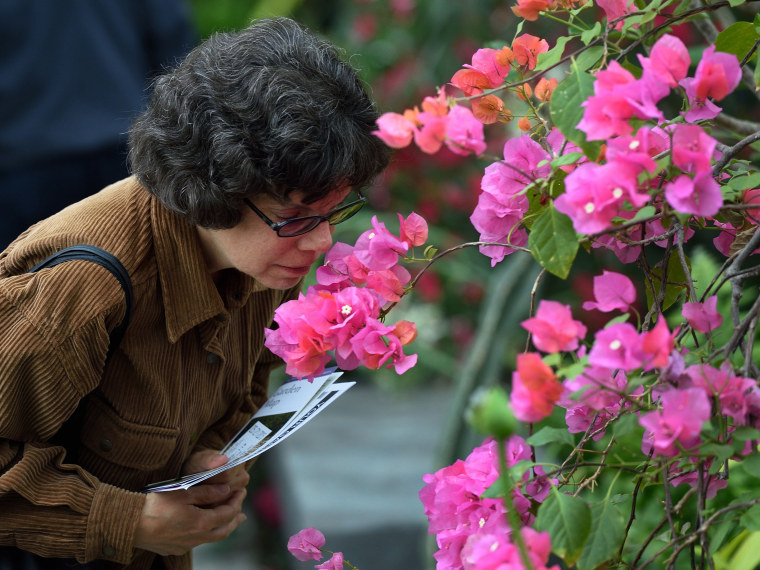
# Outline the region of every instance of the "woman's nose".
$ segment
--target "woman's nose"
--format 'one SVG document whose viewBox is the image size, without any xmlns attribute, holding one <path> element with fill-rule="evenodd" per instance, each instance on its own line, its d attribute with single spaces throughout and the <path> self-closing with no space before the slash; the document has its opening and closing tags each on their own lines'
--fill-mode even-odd
<svg viewBox="0 0 760 570">
<path fill-rule="evenodd" d="M 334 231 L 334 227 L 330 225 L 326 220 L 318 225 L 315 229 L 302 235 L 299 241 L 299 247 L 304 250 L 310 250 L 315 251 L 321 254 L 327 252 L 332 245 L 332 236 Z"/>
</svg>

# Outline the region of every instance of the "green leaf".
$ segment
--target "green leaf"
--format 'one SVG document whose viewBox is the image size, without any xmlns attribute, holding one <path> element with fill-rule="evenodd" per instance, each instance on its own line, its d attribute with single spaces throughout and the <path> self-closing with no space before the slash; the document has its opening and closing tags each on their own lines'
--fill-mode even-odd
<svg viewBox="0 0 760 570">
<path fill-rule="evenodd" d="M 555 89 L 550 100 L 550 114 L 553 123 L 568 140 L 577 144 L 591 159 L 596 159 L 600 153 L 601 145 L 599 141 L 588 142 L 584 133 L 576 128 L 583 117 L 584 109 L 581 105 L 592 95 L 595 77 L 580 69 L 576 61 L 570 66 L 570 73 L 567 78 L 560 82 Z"/>
<path fill-rule="evenodd" d="M 587 45 L 596 38 L 600 36 L 602 28 L 601 26 L 601 22 L 597 21 L 593 27 L 583 32 L 580 37 L 584 45 Z"/>
<path fill-rule="evenodd" d="M 665 296 L 662 305 L 662 310 L 665 310 L 675 303 L 686 289 L 687 285 L 686 277 L 678 255 L 672 253 L 669 258 L 665 281 Z M 654 293 L 648 280 L 645 289 L 648 305 L 648 307 L 652 307 L 655 297 L 659 295 L 662 281 L 662 267 L 660 263 L 652 269 L 652 283 L 654 286 Z"/>
<path fill-rule="evenodd" d="M 735 430 L 731 432 L 731 437 L 738 440 L 745 441 L 756 439 L 760 439 L 760 430 L 747 426 L 738 426 Z"/>
<path fill-rule="evenodd" d="M 606 500 L 601 502 L 590 504 L 591 516 L 591 529 L 589 537 L 583 549 L 582 554 L 577 563 L 578 570 L 594 570 L 602 564 L 616 556 L 625 535 L 625 528 L 624 519 L 618 508 L 610 501 Z"/>
<path fill-rule="evenodd" d="M 753 454 L 746 457 L 741 463 L 742 468 L 750 475 L 757 478 L 760 478 L 760 455 L 756 454 Z"/>
<path fill-rule="evenodd" d="M 760 531 L 760 505 L 756 504 L 751 507 L 741 516 L 740 521 L 742 527 L 750 531 Z"/>
<path fill-rule="evenodd" d="M 536 64 L 535 71 L 541 71 L 549 68 L 557 64 L 560 60 L 563 54 L 566 43 L 574 38 L 574 36 L 562 36 L 557 39 L 557 42 L 553 48 L 548 51 L 538 55 Z"/>
<path fill-rule="evenodd" d="M 566 154 L 562 155 L 551 161 L 551 166 L 555 168 L 576 163 L 581 158 L 584 156 L 582 152 L 571 152 Z"/>
<path fill-rule="evenodd" d="M 579 247 L 577 236 L 569 217 L 557 211 L 553 205 L 549 205 L 538 217 L 533 224 L 528 241 L 528 246 L 533 256 L 546 270 L 564 280 L 568 276 Z"/>
<path fill-rule="evenodd" d="M 566 428 L 556 428 L 548 426 L 545 426 L 529 437 L 526 441 L 529 445 L 539 447 L 551 443 L 563 443 L 575 447 L 575 439 L 572 434 L 569 433 Z"/>
<path fill-rule="evenodd" d="M 598 62 L 599 62 L 605 51 L 602 46 L 594 46 L 583 51 L 579 54 L 576 60 L 577 66 L 581 71 L 586 71 Z"/>
<path fill-rule="evenodd" d="M 752 49 L 755 42 L 760 36 L 751 22 L 736 22 L 719 33 L 715 42 L 715 50 L 736 55 L 740 62 Z"/>
<path fill-rule="evenodd" d="M 744 190 L 760 186 L 760 172 L 753 172 L 751 173 L 743 173 L 730 179 L 727 184 L 729 187 L 735 190 Z"/>
<path fill-rule="evenodd" d="M 551 537 L 552 551 L 571 566 L 578 560 L 591 530 L 591 512 L 587 504 L 582 499 L 565 494 L 552 487 L 551 493 L 539 508 L 534 527 L 540 531 L 547 531 Z"/>
<path fill-rule="evenodd" d="M 614 422 L 612 431 L 614 438 L 621 438 L 633 432 L 639 426 L 637 417 L 633 414 L 627 414 L 622 416 Z"/>
</svg>

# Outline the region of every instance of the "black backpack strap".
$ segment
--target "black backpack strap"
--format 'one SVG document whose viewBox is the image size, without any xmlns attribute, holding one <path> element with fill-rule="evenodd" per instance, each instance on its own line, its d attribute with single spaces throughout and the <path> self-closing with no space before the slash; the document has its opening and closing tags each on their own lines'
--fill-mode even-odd
<svg viewBox="0 0 760 570">
<path fill-rule="evenodd" d="M 122 322 L 111 333 L 108 356 L 110 357 L 113 352 L 120 344 L 129 323 L 132 307 L 132 287 L 129 275 L 119 259 L 107 251 L 92 245 L 80 244 L 65 248 L 53 254 L 30 269 L 29 274 L 42 269 L 52 267 L 64 262 L 74 260 L 84 260 L 96 263 L 110 271 L 120 283 L 124 292 L 126 304 L 125 312 Z"/>
</svg>

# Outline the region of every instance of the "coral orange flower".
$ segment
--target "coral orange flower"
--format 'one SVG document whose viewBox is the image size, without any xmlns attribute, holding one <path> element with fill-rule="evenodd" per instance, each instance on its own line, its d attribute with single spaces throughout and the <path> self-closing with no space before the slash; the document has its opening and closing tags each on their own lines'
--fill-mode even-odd
<svg viewBox="0 0 760 570">
<path fill-rule="evenodd" d="M 534 94 L 538 100 L 544 102 L 549 101 L 554 90 L 558 86 L 558 81 L 555 77 L 548 80 L 544 77 L 542 77 L 537 84 L 534 90 Z"/>
<path fill-rule="evenodd" d="M 479 94 L 486 90 L 491 88 L 491 84 L 487 76 L 483 73 L 477 70 L 467 68 L 458 70 L 451 79 L 452 84 L 462 90 L 463 93 L 468 96 Z"/>
<path fill-rule="evenodd" d="M 517 0 L 517 5 L 511 8 L 515 15 L 529 21 L 533 21 L 537 20 L 540 12 L 545 11 L 550 7 L 551 3 L 549 0 Z"/>
<path fill-rule="evenodd" d="M 534 69 L 536 65 L 537 56 L 541 53 L 548 51 L 549 47 L 547 41 L 529 34 L 523 34 L 515 39 L 512 45 L 512 49 L 514 56 L 514 61 L 521 66 L 525 66 L 530 70 Z"/>
<path fill-rule="evenodd" d="M 554 406 L 562 394 L 564 388 L 551 368 L 543 362 L 539 354 L 531 352 L 517 355 L 517 369 L 513 374 L 511 400 L 511 404 L 516 418 L 521 421 L 530 422 L 540 421 L 551 414 Z"/>
<path fill-rule="evenodd" d="M 503 101 L 498 97 L 494 95 L 487 95 L 471 100 L 473 115 L 480 121 L 485 124 L 492 124 L 498 121 L 504 109 Z"/>
</svg>

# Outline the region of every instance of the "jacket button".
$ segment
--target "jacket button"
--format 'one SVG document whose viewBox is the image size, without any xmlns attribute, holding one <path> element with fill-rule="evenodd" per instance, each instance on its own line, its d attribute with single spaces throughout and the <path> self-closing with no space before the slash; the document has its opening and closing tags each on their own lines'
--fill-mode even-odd
<svg viewBox="0 0 760 570">
<path fill-rule="evenodd" d="M 102 554 L 107 557 L 113 557 L 116 553 L 116 552 L 115 548 L 109 545 L 105 545 L 102 549 Z"/>
<path fill-rule="evenodd" d="M 213 353 L 209 352 L 206 358 L 206 362 L 209 364 L 214 364 L 218 362 L 219 358 L 219 356 Z"/>
<path fill-rule="evenodd" d="M 112 450 L 113 446 L 113 444 L 111 440 L 107 439 L 102 439 L 99 444 L 100 449 L 105 452 L 108 452 Z"/>
</svg>

